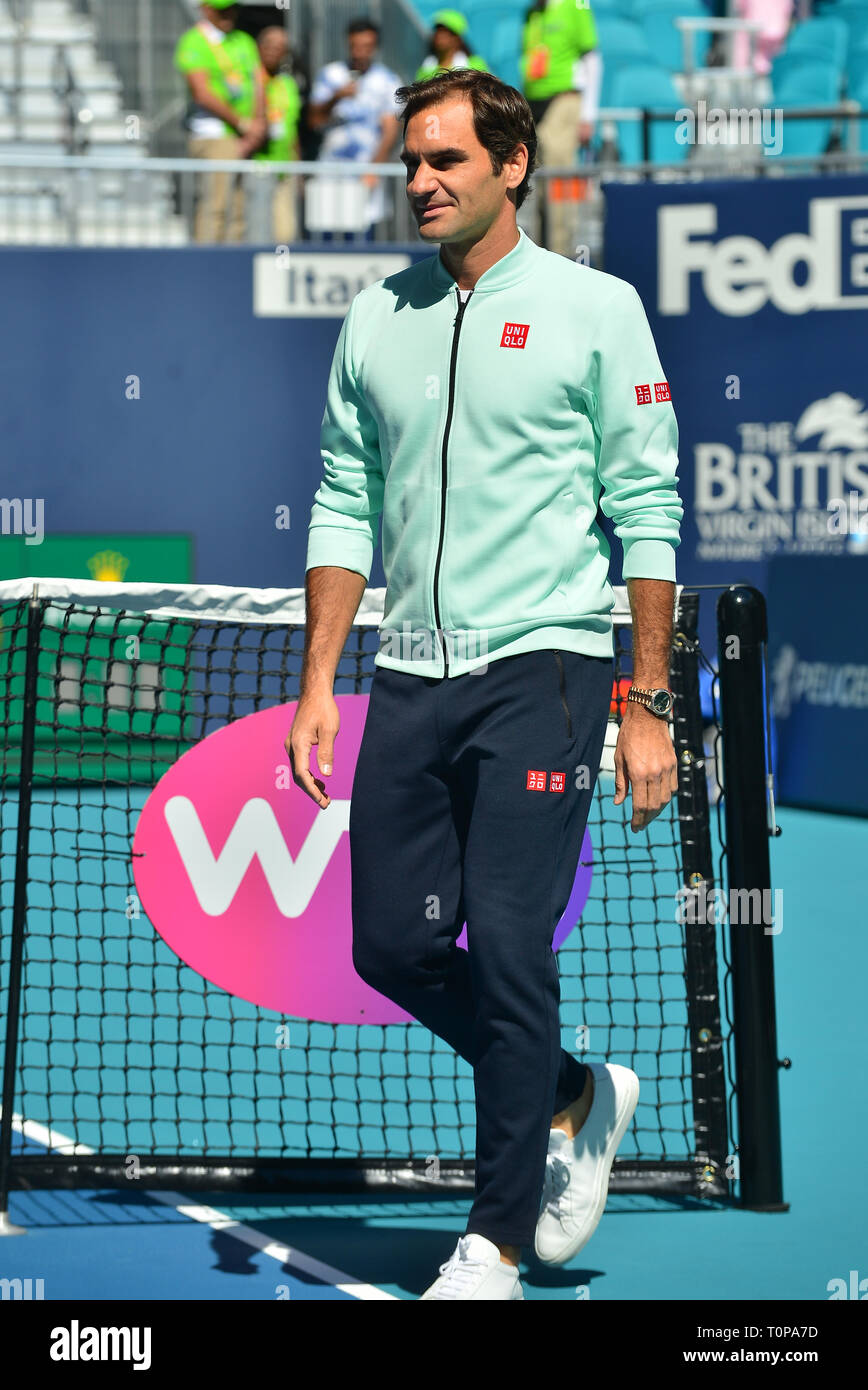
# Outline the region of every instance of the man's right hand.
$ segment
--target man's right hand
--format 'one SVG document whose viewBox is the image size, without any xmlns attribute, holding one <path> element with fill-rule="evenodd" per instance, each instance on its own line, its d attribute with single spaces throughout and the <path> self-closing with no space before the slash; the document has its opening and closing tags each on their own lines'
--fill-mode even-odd
<svg viewBox="0 0 868 1390">
<path fill-rule="evenodd" d="M 324 810 L 331 803 L 323 781 L 313 775 L 310 769 L 310 756 L 312 747 L 317 744 L 317 762 L 319 771 L 325 776 L 330 776 L 333 768 L 334 742 L 340 726 L 339 710 L 332 694 L 323 692 L 304 696 L 299 702 L 290 732 L 285 742 L 295 783 Z"/>
<path fill-rule="evenodd" d="M 351 81 L 335 91 L 332 98 L 333 102 L 336 103 L 345 98 L 350 98 L 356 96 L 357 86 L 356 81 Z"/>
</svg>

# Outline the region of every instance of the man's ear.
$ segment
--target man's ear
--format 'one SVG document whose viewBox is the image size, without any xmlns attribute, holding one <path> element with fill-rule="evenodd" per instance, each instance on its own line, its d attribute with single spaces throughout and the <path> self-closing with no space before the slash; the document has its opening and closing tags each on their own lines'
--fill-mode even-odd
<svg viewBox="0 0 868 1390">
<path fill-rule="evenodd" d="M 517 151 L 524 151 L 527 156 L 527 148 L 522 142 L 505 162 L 509 167 L 509 176 L 512 181 L 507 189 L 510 196 L 515 195 L 518 188 L 524 180 L 527 170 L 527 158 L 523 162 L 515 160 Z"/>
</svg>

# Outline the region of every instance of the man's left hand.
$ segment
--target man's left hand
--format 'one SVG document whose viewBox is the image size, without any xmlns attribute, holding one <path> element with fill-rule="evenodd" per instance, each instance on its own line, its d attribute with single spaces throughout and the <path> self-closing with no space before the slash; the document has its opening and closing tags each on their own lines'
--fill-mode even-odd
<svg viewBox="0 0 868 1390">
<path fill-rule="evenodd" d="M 626 798 L 629 789 L 632 793 L 632 810 L 631 829 L 636 833 L 656 818 L 677 790 L 677 760 L 667 721 L 659 718 L 640 706 L 629 703 L 624 713 L 615 751 L 615 805 L 620 805 Z"/>
</svg>

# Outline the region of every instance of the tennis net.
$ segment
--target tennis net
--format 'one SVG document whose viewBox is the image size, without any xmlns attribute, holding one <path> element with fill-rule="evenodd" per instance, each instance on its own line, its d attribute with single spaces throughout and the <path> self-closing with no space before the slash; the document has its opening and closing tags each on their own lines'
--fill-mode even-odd
<svg viewBox="0 0 868 1390">
<path fill-rule="evenodd" d="M 383 1183 L 431 1193 L 472 1188 L 474 1127 L 472 1072 L 439 1040 L 415 1022 L 330 1022 L 268 1008 L 206 978 L 179 956 L 144 910 L 136 884 L 136 827 L 159 779 L 202 741 L 248 716 L 284 705 L 287 734 L 298 694 L 304 639 L 304 592 L 108 584 L 42 579 L 0 584 L 0 711 L 4 736 L 0 797 L 0 988 L 7 999 L 0 1187 L 121 1182 L 133 1163 L 144 1184 L 351 1191 Z M 700 593 L 680 589 L 671 667 L 679 789 L 670 807 L 639 837 L 629 831 L 629 804 L 613 806 L 612 755 L 630 670 L 630 617 L 625 590 L 618 589 L 614 617 L 616 665 L 609 733 L 582 856 L 590 887 L 558 951 L 563 1045 L 585 1058 L 617 1060 L 636 1069 L 642 1085 L 640 1103 L 613 1170 L 611 1189 L 720 1196 L 731 1193 L 732 1087 L 721 1008 L 723 967 L 719 924 L 679 921 L 679 889 L 715 880 L 715 863 L 726 864 L 708 806 L 719 790 L 700 694 L 700 671 L 712 667 L 697 638 Z M 373 676 L 384 591 L 366 590 L 338 668 L 335 696 L 365 696 Z M 332 900 L 332 916 L 346 918 L 350 902 Z M 261 774 L 273 785 L 276 758 Z"/>
</svg>

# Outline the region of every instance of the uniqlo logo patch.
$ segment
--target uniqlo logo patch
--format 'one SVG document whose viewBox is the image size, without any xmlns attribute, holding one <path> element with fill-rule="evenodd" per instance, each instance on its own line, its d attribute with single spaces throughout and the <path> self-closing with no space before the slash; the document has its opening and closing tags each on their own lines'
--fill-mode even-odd
<svg viewBox="0 0 868 1390">
<path fill-rule="evenodd" d="M 655 400 L 658 402 L 669 401 L 671 398 L 668 383 L 664 381 L 654 384 Z"/>
<path fill-rule="evenodd" d="M 524 348 L 529 330 L 529 324 L 515 324 L 505 323 L 500 345 L 501 347 Z"/>
<path fill-rule="evenodd" d="M 547 783 L 547 775 L 545 771 L 529 770 L 527 774 L 527 789 L 534 790 L 545 791 Z"/>
<path fill-rule="evenodd" d="M 647 404 L 652 402 L 651 389 L 649 384 L 635 385 L 636 399 L 638 405 Z"/>
<path fill-rule="evenodd" d="M 565 788 L 565 773 L 561 772 L 552 772 L 550 779 L 550 790 L 554 792 L 564 792 Z"/>
</svg>

